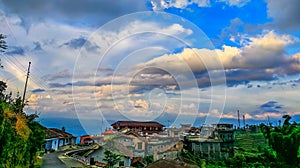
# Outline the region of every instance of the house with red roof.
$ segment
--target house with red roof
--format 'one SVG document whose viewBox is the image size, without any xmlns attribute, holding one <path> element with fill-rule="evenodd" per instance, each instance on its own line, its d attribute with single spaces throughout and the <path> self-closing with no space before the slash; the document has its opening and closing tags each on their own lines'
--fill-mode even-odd
<svg viewBox="0 0 300 168">
<path fill-rule="evenodd" d="M 111 139 L 116 136 L 117 132 L 116 132 L 112 130 L 107 130 L 101 134 L 104 136 L 104 141 L 110 140 Z"/>
<path fill-rule="evenodd" d="M 135 132 L 139 132 L 145 135 L 147 134 L 151 134 L 156 133 L 158 134 L 163 132 L 165 126 L 159 123 L 154 121 L 117 121 L 111 125 L 114 129 L 118 131 L 122 130 L 126 128 L 130 129 Z"/>
</svg>

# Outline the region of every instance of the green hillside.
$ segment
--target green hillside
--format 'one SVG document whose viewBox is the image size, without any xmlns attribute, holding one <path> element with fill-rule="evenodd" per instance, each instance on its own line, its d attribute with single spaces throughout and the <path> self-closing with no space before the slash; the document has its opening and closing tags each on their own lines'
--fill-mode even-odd
<svg viewBox="0 0 300 168">
<path fill-rule="evenodd" d="M 262 133 L 240 133 L 235 135 L 235 147 L 243 149 L 246 151 L 258 151 L 258 148 L 261 148 L 267 146 L 267 144 L 264 137 Z"/>
</svg>

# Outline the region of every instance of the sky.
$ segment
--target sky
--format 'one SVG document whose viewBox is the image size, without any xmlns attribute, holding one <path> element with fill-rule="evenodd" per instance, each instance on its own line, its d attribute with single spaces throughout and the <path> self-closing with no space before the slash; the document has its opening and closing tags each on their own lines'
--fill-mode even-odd
<svg viewBox="0 0 300 168">
<path fill-rule="evenodd" d="M 246 119 L 261 121 L 270 118 L 276 121 L 284 114 L 299 115 L 300 67 L 300 1 L 296 0 L 175 0 L 118 0 L 117 2 L 100 0 L 71 0 L 60 1 L 56 0 L 43 1 L 31 0 L 22 2 L 14 0 L 0 0 L 0 33 L 6 35 L 8 50 L 1 54 L 1 63 L 4 67 L 0 72 L 0 79 L 8 83 L 9 91 L 23 93 L 28 63 L 32 61 L 28 88 L 26 93 L 27 103 L 25 110 L 28 114 L 38 112 L 42 120 L 54 118 L 70 118 L 78 119 L 86 130 L 92 127 L 91 121 L 106 125 L 112 120 L 154 120 L 165 121 L 175 126 L 181 123 L 193 123 L 200 117 L 205 124 L 217 123 L 220 119 L 236 119 L 238 110 Z"/>
</svg>

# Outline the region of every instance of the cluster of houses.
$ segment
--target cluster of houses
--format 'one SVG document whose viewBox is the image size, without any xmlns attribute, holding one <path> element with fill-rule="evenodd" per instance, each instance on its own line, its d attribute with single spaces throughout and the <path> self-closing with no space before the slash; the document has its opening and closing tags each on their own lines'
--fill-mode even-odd
<svg viewBox="0 0 300 168">
<path fill-rule="evenodd" d="M 83 145 L 91 145 L 95 146 L 79 153 L 73 153 L 71 157 L 89 165 L 96 165 L 100 167 L 105 166 L 104 155 L 105 149 L 119 154 L 123 157 L 117 165 L 126 167 L 139 165 L 144 166 L 142 159 L 148 156 L 153 157 L 153 161 L 163 160 L 167 159 L 172 160 L 176 160 L 179 156 L 181 151 L 185 149 L 194 154 L 199 155 L 203 158 L 208 159 L 226 159 L 234 155 L 234 130 L 232 124 L 217 124 L 210 126 L 203 126 L 199 128 L 191 127 L 191 124 L 182 124 L 180 128 L 170 127 L 172 128 L 166 128 L 161 124 L 157 122 L 122 121 L 117 121 L 111 125 L 112 129 L 107 130 L 100 135 L 89 135 L 78 137 L 77 138 L 68 133 L 64 130 L 54 129 L 48 129 L 47 132 L 45 150 L 58 150 L 63 146 L 77 143 Z"/>
<path fill-rule="evenodd" d="M 44 148 L 46 152 L 49 151 L 56 151 L 65 146 L 70 145 L 76 144 L 76 137 L 71 134 L 67 132 L 66 131 L 64 127 L 63 126 L 61 130 L 56 128 L 45 128 L 46 132 L 45 146 Z"/>
</svg>

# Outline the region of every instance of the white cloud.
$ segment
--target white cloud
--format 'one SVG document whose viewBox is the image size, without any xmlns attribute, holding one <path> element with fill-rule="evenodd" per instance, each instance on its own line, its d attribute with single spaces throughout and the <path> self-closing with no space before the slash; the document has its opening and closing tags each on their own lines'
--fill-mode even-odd
<svg viewBox="0 0 300 168">
<path fill-rule="evenodd" d="M 156 11 L 170 8 L 175 7 L 173 8 L 178 8 L 182 9 L 187 7 L 192 4 L 195 4 L 199 6 L 197 7 L 206 7 L 210 6 L 210 0 L 152 0 L 151 2 L 153 10 Z"/>
<path fill-rule="evenodd" d="M 152 67 L 163 67 L 173 72 L 178 71 L 184 72 L 185 71 L 201 72 L 207 69 L 222 69 L 223 67 L 226 69 L 244 69 L 268 68 L 279 67 L 283 65 L 287 61 L 286 56 L 285 47 L 294 44 L 299 41 L 299 39 L 285 34 L 281 35 L 277 34 L 273 31 L 268 31 L 263 34 L 253 37 L 244 37 L 241 41 L 242 48 L 223 45 L 222 49 L 209 50 L 207 49 L 185 48 L 181 53 L 175 54 L 167 54 L 160 57 L 155 58 L 138 66 L 143 67 L 147 66 Z M 296 59 L 297 55 L 293 57 L 288 59 Z"/>
<path fill-rule="evenodd" d="M 218 0 L 218 2 L 224 2 L 228 5 L 230 6 L 234 6 L 241 7 L 245 5 L 252 0 Z"/>
<path fill-rule="evenodd" d="M 197 5 L 199 7 L 210 7 L 211 5 L 211 0 L 151 0 L 152 8 L 155 11 L 157 11 L 170 8 L 175 8 L 184 9 L 193 4 Z M 242 7 L 252 0 L 218 0 L 215 2 L 223 2 L 225 3 L 229 6 L 233 6 Z"/>
</svg>

